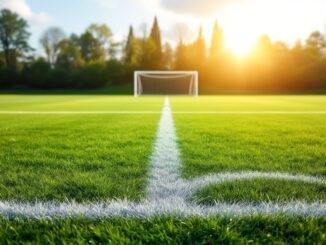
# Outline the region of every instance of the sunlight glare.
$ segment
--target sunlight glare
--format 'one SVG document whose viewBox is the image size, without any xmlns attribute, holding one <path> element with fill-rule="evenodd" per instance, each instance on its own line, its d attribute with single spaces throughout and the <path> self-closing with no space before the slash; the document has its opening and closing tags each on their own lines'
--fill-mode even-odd
<svg viewBox="0 0 326 245">
<path fill-rule="evenodd" d="M 232 53 L 240 57 L 242 57 L 248 55 L 254 47 L 256 40 L 255 38 L 252 38 L 252 36 L 245 33 L 241 31 L 237 30 L 233 32 L 232 33 L 231 30 L 226 33 L 226 48 Z"/>
<path fill-rule="evenodd" d="M 249 12 L 250 8 L 246 8 L 247 11 L 243 11 L 243 7 L 234 6 L 228 10 L 229 12 L 225 15 L 228 17 L 225 21 L 224 26 L 225 37 L 226 47 L 230 52 L 236 55 L 241 57 L 246 55 L 250 53 L 254 46 L 259 36 L 259 33 L 257 29 L 257 23 L 255 23 L 256 18 L 254 13 Z"/>
</svg>

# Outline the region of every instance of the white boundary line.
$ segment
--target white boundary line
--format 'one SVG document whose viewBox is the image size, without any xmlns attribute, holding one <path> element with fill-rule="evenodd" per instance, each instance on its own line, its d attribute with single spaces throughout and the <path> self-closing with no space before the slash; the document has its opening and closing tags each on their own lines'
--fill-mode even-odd
<svg viewBox="0 0 326 245">
<path fill-rule="evenodd" d="M 74 100 L 73 103 L 81 103 L 79 102 L 86 103 L 97 103 L 101 102 L 106 103 L 124 103 L 122 104 L 131 103 L 148 103 L 146 102 L 155 103 L 162 103 L 163 100 L 159 100 L 149 99 L 140 100 L 137 98 L 133 99 L 117 100 L 104 99 L 102 101 L 101 99 L 89 100 Z"/>
<path fill-rule="evenodd" d="M 175 111 L 170 113 L 174 114 L 205 115 L 205 114 L 212 115 L 326 115 L 326 111 L 296 111 L 298 112 L 292 111 Z M 93 115 L 100 114 L 98 115 L 105 114 L 161 114 L 161 111 L 0 111 L 0 115 L 58 115 L 86 115 L 88 114 Z"/>
<path fill-rule="evenodd" d="M 0 111 L 0 114 L 5 115 L 90 115 L 115 114 L 161 114 L 161 111 Z"/>
<path fill-rule="evenodd" d="M 217 184 L 229 181 L 248 179 L 263 178 L 278 179 L 308 183 L 326 184 L 325 180 L 317 177 L 302 175 L 294 175 L 286 173 L 272 172 L 250 172 L 224 173 L 195 178 L 191 180 L 183 179 L 180 172 L 180 154 L 177 145 L 177 139 L 168 98 L 165 102 L 158 130 L 153 154 L 151 158 L 151 168 L 149 182 L 147 190 L 147 196 L 143 202 L 133 202 L 126 200 L 107 201 L 96 203 L 77 203 L 73 202 L 67 203 L 50 202 L 40 203 L 27 203 L 4 201 L 0 202 L 0 216 L 11 219 L 16 217 L 20 217 L 41 219 L 64 218 L 76 216 L 80 216 L 87 217 L 92 219 L 116 217 L 139 218 L 150 217 L 160 215 L 195 216 L 210 217 L 220 215 L 229 215 L 227 216 L 239 215 L 243 216 L 256 214 L 267 215 L 274 215 L 280 213 L 287 215 L 316 216 L 326 216 L 326 202 L 315 202 L 311 203 L 303 202 L 289 202 L 280 203 L 272 202 L 256 204 L 246 203 L 234 203 L 234 204 L 219 202 L 214 205 L 207 206 L 189 202 L 189 197 L 205 186 L 212 184 Z"/>
<path fill-rule="evenodd" d="M 222 115 L 308 115 L 312 114 L 312 115 L 316 114 L 318 115 L 322 114 L 326 114 L 326 111 L 174 111 L 173 114 L 198 114 L 202 115 L 203 114 Z"/>
</svg>

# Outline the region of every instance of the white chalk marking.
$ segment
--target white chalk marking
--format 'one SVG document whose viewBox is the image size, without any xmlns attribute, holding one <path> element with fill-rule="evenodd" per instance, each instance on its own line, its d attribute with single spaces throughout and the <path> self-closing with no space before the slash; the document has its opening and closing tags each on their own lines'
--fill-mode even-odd
<svg viewBox="0 0 326 245">
<path fill-rule="evenodd" d="M 80 103 L 78 102 L 87 103 L 97 103 L 101 102 L 106 103 L 141 103 L 162 103 L 163 100 L 159 99 L 155 100 L 150 99 L 145 99 L 143 100 L 138 97 L 136 99 L 132 99 L 116 100 L 104 99 L 86 100 L 75 100 L 74 103 Z"/>
<path fill-rule="evenodd" d="M 0 111 L 0 114 L 9 115 L 89 115 L 95 115 L 100 114 L 98 115 L 105 114 L 161 114 L 161 111 Z"/>
<path fill-rule="evenodd" d="M 174 111 L 173 114 L 189 114 L 194 115 L 198 114 L 201 115 L 205 114 L 218 115 L 322 115 L 326 115 L 326 111 Z"/>
<path fill-rule="evenodd" d="M 207 206 L 189 202 L 189 198 L 201 189 L 211 184 L 219 184 L 228 181 L 261 178 L 278 179 L 308 183 L 326 184 L 324 179 L 316 177 L 303 175 L 294 175 L 286 173 L 274 172 L 248 172 L 228 173 L 214 174 L 189 180 L 181 178 L 180 167 L 181 163 L 180 158 L 180 154 L 177 145 L 177 139 L 168 98 L 165 102 L 158 130 L 153 154 L 151 158 L 151 166 L 149 182 L 147 190 L 147 196 L 144 201 L 138 202 L 133 202 L 126 200 L 106 201 L 98 203 L 77 203 L 73 202 L 67 203 L 50 202 L 38 203 L 25 203 L 5 201 L 0 202 L 0 215 L 5 218 L 11 218 L 20 217 L 41 219 L 64 218 L 78 216 L 88 217 L 92 219 L 116 217 L 135 218 L 139 218 L 150 217 L 160 215 L 175 215 L 184 217 L 191 216 L 211 217 L 221 215 L 226 215 L 231 216 L 238 215 L 242 216 L 258 214 L 267 215 L 274 215 L 280 213 L 287 215 L 318 216 L 326 216 L 326 203 L 322 202 L 291 202 L 285 203 L 263 202 L 259 204 L 243 203 L 236 203 L 232 204 L 223 202 L 218 202 L 214 205 Z"/>
<path fill-rule="evenodd" d="M 206 115 L 204 114 L 211 115 L 326 115 L 326 111 L 174 111 L 173 114 L 196 115 Z M 127 111 L 0 111 L 0 114 L 5 115 L 63 115 L 80 115 L 78 114 L 84 115 L 91 114 L 89 115 L 104 114 L 161 114 L 161 111 L 131 111 L 125 110 Z"/>
</svg>

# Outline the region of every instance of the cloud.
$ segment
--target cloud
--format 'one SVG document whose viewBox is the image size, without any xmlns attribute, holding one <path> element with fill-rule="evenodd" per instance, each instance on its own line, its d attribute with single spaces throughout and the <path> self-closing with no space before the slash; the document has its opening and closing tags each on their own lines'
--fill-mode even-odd
<svg viewBox="0 0 326 245">
<path fill-rule="evenodd" d="M 34 13 L 31 9 L 29 5 L 27 4 L 26 0 L 1 0 L 0 3 L 0 9 L 5 8 L 9 9 L 17 13 L 22 17 L 28 20 L 32 26 L 37 27 L 46 25 L 50 21 L 51 17 L 45 13 Z"/>
<path fill-rule="evenodd" d="M 249 1 L 247 0 L 176 0 L 161 0 L 160 5 L 169 10 L 177 13 L 193 15 L 194 16 L 201 16 L 214 15 L 220 9 L 225 7 L 229 5 L 243 3 Z"/>
</svg>

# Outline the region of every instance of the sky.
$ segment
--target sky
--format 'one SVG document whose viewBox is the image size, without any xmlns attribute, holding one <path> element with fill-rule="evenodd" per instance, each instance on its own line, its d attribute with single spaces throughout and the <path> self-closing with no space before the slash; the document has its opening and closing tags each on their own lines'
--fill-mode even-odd
<svg viewBox="0 0 326 245">
<path fill-rule="evenodd" d="M 214 20 L 217 19 L 220 25 L 224 29 L 227 47 L 236 52 L 244 52 L 250 48 L 260 35 L 267 34 L 273 41 L 282 40 L 292 46 L 298 39 L 304 41 L 311 32 L 317 30 L 326 33 L 326 0 L 54 0 L 0 0 L 0 8 L 8 8 L 18 13 L 29 22 L 32 34 L 31 41 L 32 46 L 38 50 L 40 49 L 39 40 L 43 31 L 52 26 L 57 26 L 63 29 L 68 36 L 72 33 L 80 34 L 92 23 L 105 23 L 113 30 L 115 40 L 120 41 L 126 38 L 129 25 L 133 25 L 137 35 L 142 36 L 145 29 L 149 33 L 155 14 L 157 15 L 162 32 L 163 40 L 176 44 L 181 37 L 188 42 L 195 40 L 200 24 L 204 29 L 204 34 L 208 45 Z"/>
</svg>

